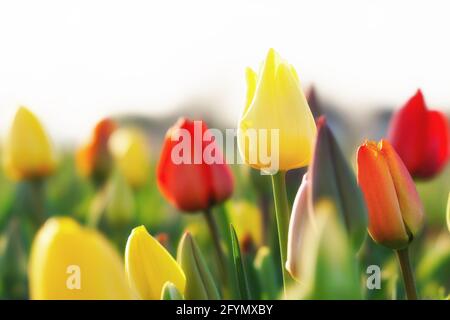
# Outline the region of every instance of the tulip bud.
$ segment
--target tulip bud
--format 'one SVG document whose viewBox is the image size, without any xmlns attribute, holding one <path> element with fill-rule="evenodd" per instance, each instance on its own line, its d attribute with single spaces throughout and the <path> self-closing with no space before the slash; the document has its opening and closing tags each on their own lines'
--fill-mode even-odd
<svg viewBox="0 0 450 320">
<path fill-rule="evenodd" d="M 419 89 L 416 94 L 406 102 L 406 104 L 397 112 L 393 115 L 390 123 L 388 136 L 390 141 L 412 176 L 419 178 L 430 178 L 437 174 L 444 168 L 450 157 L 450 128 L 446 117 L 443 113 L 432 110 L 428 110 L 423 95 Z"/>
<path fill-rule="evenodd" d="M 84 228 L 70 218 L 50 218 L 41 228 L 35 238 L 32 245 L 29 266 L 30 298 L 36 299 L 130 299 L 132 295 L 127 284 L 121 259 L 110 243 L 99 233 L 92 229 Z"/>
<path fill-rule="evenodd" d="M 355 250 L 359 249 L 366 236 L 367 224 L 367 212 L 362 193 L 357 184 L 356 178 L 326 121 L 325 117 L 321 117 L 318 121 L 318 133 L 314 152 L 313 161 L 310 167 L 310 195 L 313 207 L 320 201 L 325 198 L 333 202 L 340 220 L 346 228 Z"/>
<path fill-rule="evenodd" d="M 183 297 L 174 284 L 170 282 L 166 282 L 163 287 L 161 294 L 161 300 L 183 300 Z"/>
<path fill-rule="evenodd" d="M 143 186 L 148 181 L 150 170 L 150 153 L 146 136 L 143 132 L 137 129 L 127 128 L 121 128 L 114 132 L 111 137 L 109 144 L 109 147 L 119 169 L 130 185 L 136 188 Z"/>
<path fill-rule="evenodd" d="M 156 300 L 160 299 L 164 284 L 168 281 L 172 282 L 178 289 L 181 293 L 185 291 L 186 278 L 180 267 L 167 250 L 155 239 L 149 234 L 144 226 L 140 226 L 133 229 L 127 241 L 125 255 L 125 270 L 131 287 L 138 297 L 145 300 Z"/>
<path fill-rule="evenodd" d="M 334 203 L 324 199 L 315 205 L 314 221 L 310 219 L 305 228 L 303 237 L 305 245 L 302 247 L 298 257 L 298 270 L 301 275 L 301 283 L 288 293 L 288 298 L 299 299 L 362 299 L 358 268 L 358 264 L 351 244 L 343 226 L 338 220 L 338 215 L 335 211 Z"/>
<path fill-rule="evenodd" d="M 251 203 L 247 201 L 240 201 L 238 202 L 230 202 L 227 210 L 229 214 L 230 222 L 235 228 L 236 232 L 241 243 L 242 243 L 244 238 L 250 236 L 257 246 L 262 244 L 263 233 L 262 218 L 262 214 L 258 207 Z"/>
<path fill-rule="evenodd" d="M 157 170 L 157 179 L 159 188 L 168 201 L 179 209 L 183 211 L 191 212 L 208 209 L 211 205 L 222 202 L 231 196 L 233 189 L 233 177 L 230 169 L 223 159 L 221 152 L 217 148 L 214 141 L 210 142 L 201 141 L 199 147 L 194 146 L 199 142 L 195 139 L 202 139 L 207 129 L 206 124 L 202 121 L 197 121 L 193 122 L 186 119 L 180 119 L 173 127 L 169 129 L 166 136 Z M 203 158 L 206 147 L 208 150 L 215 149 L 215 161 L 208 165 Z M 184 160 L 180 163 L 173 159 L 174 154 L 179 157 L 177 150 L 186 143 L 187 145 L 187 154 L 180 155 Z M 184 138 L 178 141 L 180 136 Z"/>
<path fill-rule="evenodd" d="M 20 107 L 16 113 L 8 134 L 6 138 L 3 156 L 3 164 L 7 175 L 14 180 L 20 180 L 40 178 L 50 175 L 55 170 L 56 162 L 54 152 L 51 142 L 38 118 L 29 110 L 25 107 Z"/>
<path fill-rule="evenodd" d="M 270 49 L 259 75 L 248 67 L 247 72 L 247 100 L 238 125 L 238 144 L 241 155 L 245 162 L 256 169 L 272 171 L 274 163 L 269 164 L 262 157 L 266 154 L 271 158 L 275 157 L 280 170 L 284 171 L 308 165 L 311 159 L 316 131 L 315 122 L 302 89 L 296 72 L 293 66 L 279 56 L 274 50 Z M 279 129 L 278 141 L 263 141 L 272 135 L 271 129 Z M 266 136 L 262 135 L 261 129 L 268 130 Z M 269 150 L 262 150 L 266 143 Z M 277 151 L 273 143 L 279 143 Z"/>
<path fill-rule="evenodd" d="M 190 233 L 186 232 L 183 236 L 178 247 L 177 260 L 186 275 L 186 283 L 185 298 L 189 300 L 219 300 L 220 296 L 211 274 L 204 259 L 202 254 Z"/>
<path fill-rule="evenodd" d="M 377 144 L 373 142 L 367 142 L 359 147 L 357 156 L 358 172 L 358 182 L 363 192 L 368 207 L 369 219 L 369 232 L 374 241 L 378 243 L 393 249 L 401 249 L 406 247 L 420 230 L 423 223 L 423 206 L 413 181 L 408 171 L 402 161 L 389 142 L 383 140 Z"/>
<path fill-rule="evenodd" d="M 116 128 L 115 122 L 108 118 L 105 118 L 97 123 L 88 141 L 78 149 L 76 156 L 76 162 L 78 170 L 83 176 L 92 178 L 92 179 L 100 184 L 106 180 L 112 168 L 112 161 L 110 153 L 107 146 L 108 145 L 108 141 L 111 135 Z"/>
</svg>

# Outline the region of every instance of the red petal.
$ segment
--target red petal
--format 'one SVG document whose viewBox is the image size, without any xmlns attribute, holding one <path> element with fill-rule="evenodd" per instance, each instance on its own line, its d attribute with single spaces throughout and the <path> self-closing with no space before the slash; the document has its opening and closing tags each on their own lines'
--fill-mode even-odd
<svg viewBox="0 0 450 320">
<path fill-rule="evenodd" d="M 423 95 L 419 89 L 416 94 L 397 112 L 393 116 L 389 128 L 388 139 L 391 143 L 401 158 L 411 174 L 413 174 L 422 165 L 426 139 L 427 126 L 426 115 L 426 107 Z"/>
</svg>

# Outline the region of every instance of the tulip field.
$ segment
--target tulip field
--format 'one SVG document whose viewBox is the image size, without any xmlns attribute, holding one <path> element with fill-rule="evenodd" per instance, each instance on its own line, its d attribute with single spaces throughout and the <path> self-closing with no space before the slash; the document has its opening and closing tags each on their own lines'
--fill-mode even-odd
<svg viewBox="0 0 450 320">
<path fill-rule="evenodd" d="M 380 300 L 450 300 L 450 125 L 445 109 L 427 103 L 427 92 L 419 89 L 390 111 L 386 124 L 372 120 L 377 135 L 357 126 L 354 120 L 336 116 L 336 110 L 319 105 L 312 90 L 307 90 L 300 81 L 301 72 L 273 49 L 269 49 L 259 68 L 241 70 L 247 84 L 247 94 L 242 99 L 241 113 L 234 128 L 214 128 L 212 123 L 182 113 L 158 135 L 152 126 L 156 122 L 126 121 L 120 116 L 104 116 L 87 135 L 85 142 L 78 145 L 63 144 L 49 134 L 45 123 L 33 110 L 33 105 L 18 106 L 0 146 L 2 165 L 0 176 L 0 299 L 213 300 L 331 299 Z M 236 133 L 231 138 L 223 135 L 226 129 Z M 345 129 L 352 126 L 359 129 L 351 133 Z M 258 66 L 259 61 L 248 61 L 249 65 Z"/>
</svg>

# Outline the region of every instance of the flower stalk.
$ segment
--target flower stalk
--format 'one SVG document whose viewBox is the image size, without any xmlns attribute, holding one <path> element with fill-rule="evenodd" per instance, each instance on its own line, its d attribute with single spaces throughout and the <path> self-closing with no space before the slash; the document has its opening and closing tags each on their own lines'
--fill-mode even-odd
<svg viewBox="0 0 450 320">
<path fill-rule="evenodd" d="M 289 215 L 290 211 L 287 196 L 285 178 L 286 173 L 284 170 L 272 175 L 272 181 L 276 215 L 276 219 L 278 234 L 280 251 L 283 286 L 284 294 L 286 294 L 286 285 L 288 280 L 290 276 L 285 267 L 285 264 L 287 256 L 287 246 L 289 223 Z"/>
<path fill-rule="evenodd" d="M 402 249 L 396 250 L 397 257 L 400 265 L 402 275 L 405 288 L 406 294 L 408 300 L 418 300 L 417 293 L 415 283 L 414 276 L 410 261 L 408 247 Z"/>
</svg>

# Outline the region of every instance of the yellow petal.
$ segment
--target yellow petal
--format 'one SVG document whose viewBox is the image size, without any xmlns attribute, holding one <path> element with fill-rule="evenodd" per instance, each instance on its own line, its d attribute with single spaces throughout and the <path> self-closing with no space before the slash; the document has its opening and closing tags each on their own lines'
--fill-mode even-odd
<svg viewBox="0 0 450 320">
<path fill-rule="evenodd" d="M 29 110 L 25 107 L 20 107 L 16 113 L 8 134 L 5 141 L 5 146 L 3 158 L 3 163 L 7 174 L 13 179 L 21 180 L 45 176 L 51 174 L 55 167 L 55 160 L 52 145 L 45 131 L 37 117 Z"/>
<path fill-rule="evenodd" d="M 130 185 L 134 187 L 140 187 L 146 183 L 150 173 L 150 152 L 145 134 L 141 131 L 135 128 L 122 128 L 117 130 L 113 133 L 109 142 L 109 147 L 119 169 Z"/>
<path fill-rule="evenodd" d="M 155 239 L 149 234 L 144 226 L 140 226 L 133 229 L 128 239 L 125 255 L 125 267 L 128 279 L 132 289 L 141 299 L 152 300 L 160 299 L 163 286 L 168 281 L 172 282 L 183 295 L 186 281 L 186 279 L 183 272 L 177 263 L 166 249 Z"/>
<path fill-rule="evenodd" d="M 77 222 L 70 218 L 52 218 L 43 225 L 37 234 L 32 244 L 29 267 L 30 298 L 35 299 L 128 299 L 132 297 L 127 283 L 121 258 L 110 243 L 97 231 L 81 227 Z"/>
<path fill-rule="evenodd" d="M 247 90 L 247 100 L 244 111 L 243 110 L 244 115 L 245 113 L 249 107 L 253 100 L 256 88 L 257 78 L 257 74 L 250 68 L 246 68 L 246 72 Z"/>
</svg>

